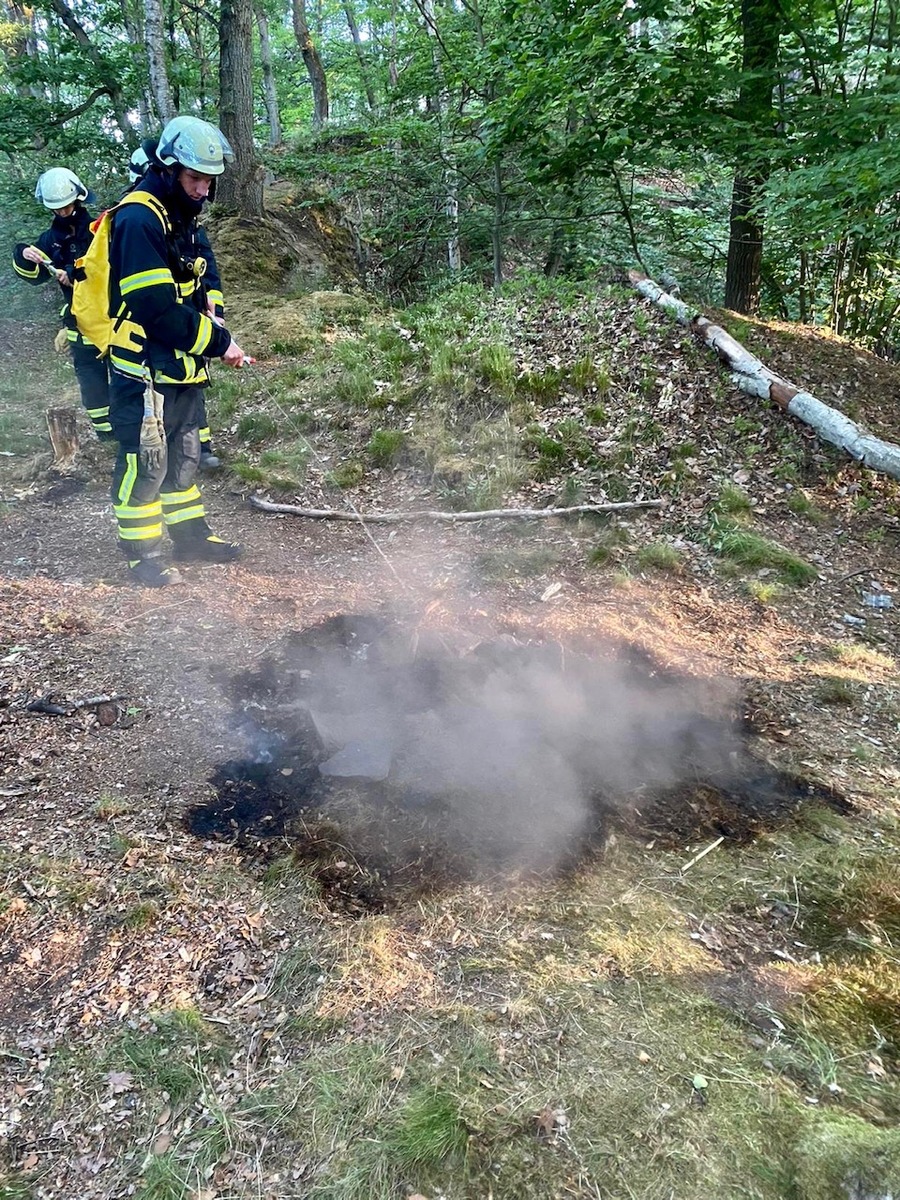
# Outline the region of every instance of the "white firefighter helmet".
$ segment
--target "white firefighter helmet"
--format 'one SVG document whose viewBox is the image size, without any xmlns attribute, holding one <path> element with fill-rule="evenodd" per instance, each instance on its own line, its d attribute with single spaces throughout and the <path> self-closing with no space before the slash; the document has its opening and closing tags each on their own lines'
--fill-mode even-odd
<svg viewBox="0 0 900 1200">
<path fill-rule="evenodd" d="M 88 199 L 88 190 L 70 169 L 57 166 L 42 173 L 37 182 L 35 193 L 35 199 L 43 203 L 46 208 L 55 211 L 66 207 L 74 202 Z"/>
<path fill-rule="evenodd" d="M 131 155 L 128 166 L 130 181 L 134 184 L 144 177 L 150 162 L 148 154 L 143 146 L 139 146 Z"/>
<path fill-rule="evenodd" d="M 224 172 L 226 162 L 233 161 L 234 155 L 230 144 L 218 128 L 199 118 L 191 116 L 181 116 L 168 121 L 160 136 L 156 154 L 160 162 L 167 166 L 180 165 L 206 175 L 217 176 Z"/>
</svg>

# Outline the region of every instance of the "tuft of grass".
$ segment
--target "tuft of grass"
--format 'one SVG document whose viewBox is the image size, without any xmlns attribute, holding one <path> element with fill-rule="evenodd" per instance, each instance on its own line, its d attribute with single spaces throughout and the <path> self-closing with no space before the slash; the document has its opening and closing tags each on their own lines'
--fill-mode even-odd
<svg viewBox="0 0 900 1200">
<path fill-rule="evenodd" d="M 783 596 L 783 586 L 777 582 L 750 579 L 744 582 L 744 589 L 748 595 L 762 605 L 768 605 L 774 603 Z"/>
<path fill-rule="evenodd" d="M 515 360 L 510 349 L 506 344 L 498 342 L 491 342 L 481 345 L 478 354 L 478 364 L 482 377 L 487 383 L 496 387 L 505 394 L 512 394 L 515 388 L 516 378 Z"/>
<path fill-rule="evenodd" d="M 679 573 L 683 568 L 683 557 L 681 552 L 670 543 L 658 539 L 641 547 L 637 552 L 635 558 L 636 563 L 640 570 L 651 570 L 670 573 Z"/>
<path fill-rule="evenodd" d="M 401 430 L 384 428 L 373 431 L 368 443 L 367 448 L 369 455 L 376 466 L 388 466 L 393 464 L 401 458 L 406 448 L 407 442 L 406 434 Z"/>
<path fill-rule="evenodd" d="M 741 488 L 731 483 L 726 483 L 721 489 L 715 503 L 715 510 L 725 516 L 738 517 L 749 514 L 752 510 L 752 501 L 749 495 Z"/>
<path fill-rule="evenodd" d="M 132 806 L 130 801 L 124 797 L 106 792 L 102 792 L 94 807 L 94 812 L 97 817 L 104 820 L 109 820 L 130 811 Z"/>
<path fill-rule="evenodd" d="M 824 513 L 801 489 L 794 489 L 788 498 L 787 505 L 790 511 L 796 515 L 806 518 L 814 524 L 820 524 L 824 519 Z"/>
<path fill-rule="evenodd" d="M 254 411 L 243 414 L 239 419 L 236 434 L 238 439 L 252 446 L 258 446 L 275 437 L 278 432 L 278 425 L 276 421 L 270 414 L 259 411 Z"/>
<path fill-rule="evenodd" d="M 125 927 L 132 930 L 140 930 L 148 928 L 158 920 L 160 913 L 159 907 L 153 900 L 145 900 L 137 903 L 124 914 L 122 922 Z"/>
<path fill-rule="evenodd" d="M 550 547 L 510 547 L 505 549 L 485 550 L 476 555 L 474 562 L 475 568 L 483 579 L 489 582 L 501 582 L 508 579 L 538 577 L 555 567 L 559 560 L 558 551 Z"/>
<path fill-rule="evenodd" d="M 797 586 L 806 585 L 817 577 L 817 570 L 804 559 L 753 530 L 734 526 L 725 526 L 714 535 L 712 543 L 713 549 L 724 558 L 737 565 L 753 569 L 776 569 L 781 581 Z"/>
<path fill-rule="evenodd" d="M 326 478 L 328 483 L 342 489 L 347 489 L 357 486 L 365 476 L 365 468 L 363 463 L 358 460 L 350 459 L 336 467 L 333 471 L 329 472 Z"/>
<path fill-rule="evenodd" d="M 895 666 L 895 661 L 892 657 L 858 643 L 850 642 L 837 642 L 827 647 L 828 656 L 845 666 L 858 670 L 892 670 Z"/>
<path fill-rule="evenodd" d="M 816 698 L 819 703 L 831 706 L 840 705 L 853 706 L 856 702 L 856 692 L 851 682 L 841 676 L 825 676 L 816 689 Z"/>
<path fill-rule="evenodd" d="M 797 1193 L 799 1200 L 844 1200 L 848 1197 L 887 1197 L 900 1192 L 900 1130 L 880 1128 L 854 1115 L 823 1112 L 808 1120 L 799 1140 L 797 1151 Z"/>
<path fill-rule="evenodd" d="M 266 478 L 265 472 L 257 465 L 250 462 L 245 459 L 240 459 L 235 461 L 231 465 L 231 470 L 242 482 L 253 484 L 263 482 Z"/>
<path fill-rule="evenodd" d="M 464 1157 L 468 1141 L 468 1131 L 460 1113 L 457 1101 L 448 1093 L 438 1088 L 421 1087 L 410 1094 L 397 1115 L 396 1123 L 387 1136 L 389 1152 L 405 1169 L 434 1167 Z"/>
</svg>

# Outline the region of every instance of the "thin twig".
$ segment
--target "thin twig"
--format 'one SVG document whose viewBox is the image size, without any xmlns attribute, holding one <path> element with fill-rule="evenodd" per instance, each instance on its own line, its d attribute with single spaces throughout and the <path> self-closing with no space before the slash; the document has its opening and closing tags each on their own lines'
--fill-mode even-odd
<svg viewBox="0 0 900 1200">
<path fill-rule="evenodd" d="M 686 864 L 681 869 L 681 874 L 685 873 L 721 844 L 724 840 L 724 834 L 710 844 L 697 854 Z"/>
</svg>

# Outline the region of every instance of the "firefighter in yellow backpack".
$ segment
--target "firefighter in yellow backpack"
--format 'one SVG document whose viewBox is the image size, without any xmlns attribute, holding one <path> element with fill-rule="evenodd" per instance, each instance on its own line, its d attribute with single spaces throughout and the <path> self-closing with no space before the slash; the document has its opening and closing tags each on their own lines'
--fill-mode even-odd
<svg viewBox="0 0 900 1200">
<path fill-rule="evenodd" d="M 209 380 L 207 360 L 218 356 L 227 366 L 242 368 L 247 357 L 220 320 L 209 312 L 201 289 L 184 287 L 202 274 L 202 257 L 194 253 L 191 231 L 214 180 L 234 157 L 229 144 L 218 129 L 194 116 L 171 119 L 163 130 L 150 169 L 107 221 L 108 250 L 111 383 L 111 421 L 120 446 L 113 477 L 112 495 L 120 546 L 127 558 L 132 579 L 143 586 L 157 588 L 179 581 L 178 572 L 162 558 L 164 526 L 172 541 L 174 558 L 180 562 L 229 563 L 239 558 L 242 548 L 211 533 L 197 482 L 203 391 Z M 94 245 L 103 245 L 99 230 Z"/>
<path fill-rule="evenodd" d="M 55 167 L 44 172 L 37 181 L 35 198 L 54 214 L 51 226 L 32 244 L 20 243 L 15 246 L 13 256 L 14 270 L 19 277 L 33 284 L 43 284 L 54 278 L 61 288 L 64 302 L 61 313 L 84 408 L 99 439 L 103 441 L 114 440 L 109 414 L 108 363 L 97 356 L 97 348 L 79 333 L 71 308 L 75 260 L 85 253 L 91 240 L 91 216 L 84 205 L 92 199 L 89 191 L 74 172 L 65 167 Z"/>
<path fill-rule="evenodd" d="M 214 320 L 224 321 L 224 298 L 215 256 L 208 238 L 203 228 L 194 222 L 193 233 L 197 254 L 203 258 L 206 264 L 203 275 L 195 280 L 189 281 L 181 288 L 183 295 L 189 294 L 188 289 L 200 286 L 205 294 L 207 310 Z M 145 177 L 156 154 L 158 138 L 146 139 L 132 154 L 129 161 L 129 192 Z M 204 472 L 215 472 L 221 467 L 221 459 L 214 453 L 205 401 L 201 398 L 202 412 L 200 416 L 200 470 Z"/>
</svg>

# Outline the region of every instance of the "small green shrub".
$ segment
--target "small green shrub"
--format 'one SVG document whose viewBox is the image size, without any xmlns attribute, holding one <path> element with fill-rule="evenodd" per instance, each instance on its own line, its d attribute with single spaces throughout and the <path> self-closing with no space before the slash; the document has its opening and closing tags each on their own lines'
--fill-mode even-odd
<svg viewBox="0 0 900 1200">
<path fill-rule="evenodd" d="M 367 446 L 368 452 L 375 466 L 387 466 L 396 462 L 402 455 L 406 447 L 407 441 L 406 435 L 402 430 L 392 429 L 377 429 L 372 433 Z"/>
</svg>

